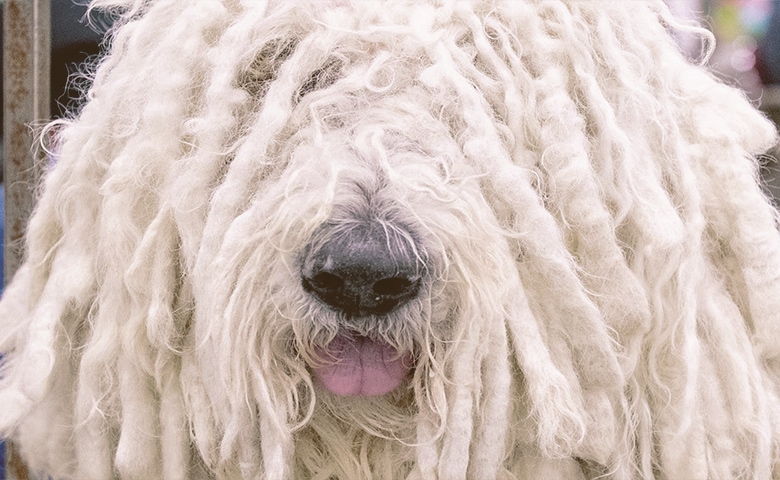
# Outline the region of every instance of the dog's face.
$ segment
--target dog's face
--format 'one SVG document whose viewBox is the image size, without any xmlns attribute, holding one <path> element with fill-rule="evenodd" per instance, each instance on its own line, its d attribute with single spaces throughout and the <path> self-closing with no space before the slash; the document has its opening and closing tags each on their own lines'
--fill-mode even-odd
<svg viewBox="0 0 780 480">
<path fill-rule="evenodd" d="M 0 431 L 12 436 L 33 468 L 57 478 L 324 479 L 523 478 L 767 478 L 778 461 L 778 334 L 780 243 L 773 212 L 755 181 L 752 157 L 773 143 L 776 131 L 737 93 L 685 61 L 666 32 L 677 25 L 660 2 L 501 1 L 455 2 L 265 2 L 157 0 L 131 4 L 79 117 L 58 131 L 57 158 L 28 231 L 28 258 L 0 303 L 0 349 L 5 355 L 0 386 Z"/>
</svg>

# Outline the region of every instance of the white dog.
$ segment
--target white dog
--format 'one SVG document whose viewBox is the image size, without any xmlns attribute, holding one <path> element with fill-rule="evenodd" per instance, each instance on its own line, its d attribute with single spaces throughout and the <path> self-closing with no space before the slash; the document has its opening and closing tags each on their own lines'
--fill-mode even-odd
<svg viewBox="0 0 780 480">
<path fill-rule="evenodd" d="M 0 350 L 5 355 L 0 384 L 0 432 L 13 439 L 32 469 L 58 479 L 670 479 L 776 479 L 780 477 L 780 245 L 774 211 L 756 183 L 756 156 L 775 143 L 775 130 L 740 94 L 682 58 L 670 35 L 683 29 L 659 1 L 384 1 L 136 0 L 127 2 L 79 117 L 57 125 L 56 156 L 28 231 L 27 257 L 0 304 Z"/>
</svg>

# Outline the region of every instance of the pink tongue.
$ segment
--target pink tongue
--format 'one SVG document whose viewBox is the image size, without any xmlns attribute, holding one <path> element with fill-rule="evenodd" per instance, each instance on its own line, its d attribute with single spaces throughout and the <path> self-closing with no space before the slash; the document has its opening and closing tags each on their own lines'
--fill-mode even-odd
<svg viewBox="0 0 780 480">
<path fill-rule="evenodd" d="M 386 394 L 398 387 L 404 379 L 411 368 L 412 362 L 410 355 L 399 356 L 395 348 L 385 343 L 372 340 L 365 337 L 353 337 L 345 335 L 338 335 L 327 347 L 316 352 L 326 364 L 313 368 L 314 375 L 325 388 L 335 394 L 346 396 L 374 396 Z"/>
</svg>

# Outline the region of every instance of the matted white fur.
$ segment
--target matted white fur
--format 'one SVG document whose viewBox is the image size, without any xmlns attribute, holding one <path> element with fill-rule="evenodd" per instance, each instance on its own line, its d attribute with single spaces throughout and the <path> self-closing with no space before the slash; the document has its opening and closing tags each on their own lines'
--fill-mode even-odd
<svg viewBox="0 0 780 480">
<path fill-rule="evenodd" d="M 684 59 L 669 34 L 679 26 L 660 1 L 418 1 L 100 0 L 95 7 L 120 7 L 123 11 L 79 117 L 57 125 L 56 156 L 28 231 L 26 260 L 0 302 L 0 432 L 15 441 L 32 469 L 58 479 L 596 479 L 779 479 L 780 471 L 780 238 L 774 211 L 758 186 L 756 158 L 776 141 L 774 128 L 740 94 Z M 342 316 L 306 292 L 301 284 L 302 252 L 344 231 L 364 213 L 386 230 L 389 248 L 408 248 L 424 270 L 419 296 L 386 315 Z M 398 389 L 378 397 L 344 397 L 325 391 L 311 376 L 324 346 L 345 330 L 382 341 L 414 359 L 414 370 Z"/>
</svg>

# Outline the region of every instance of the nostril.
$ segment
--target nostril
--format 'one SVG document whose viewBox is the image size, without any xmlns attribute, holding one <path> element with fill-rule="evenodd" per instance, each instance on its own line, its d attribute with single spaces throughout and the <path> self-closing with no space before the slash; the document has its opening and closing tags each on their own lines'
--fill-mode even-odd
<svg viewBox="0 0 780 480">
<path fill-rule="evenodd" d="M 344 281 L 340 276 L 327 272 L 319 272 L 311 278 L 306 280 L 309 281 L 313 288 L 324 291 L 338 291 L 344 287 Z"/>
<path fill-rule="evenodd" d="M 405 277 L 392 277 L 390 278 L 385 278 L 378 281 L 373 285 L 373 292 L 378 295 L 392 297 L 401 296 L 407 294 L 415 288 L 416 288 L 415 282 Z"/>
</svg>

